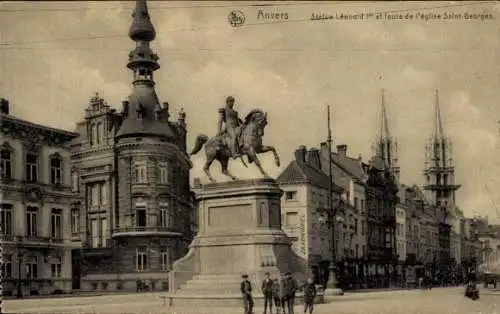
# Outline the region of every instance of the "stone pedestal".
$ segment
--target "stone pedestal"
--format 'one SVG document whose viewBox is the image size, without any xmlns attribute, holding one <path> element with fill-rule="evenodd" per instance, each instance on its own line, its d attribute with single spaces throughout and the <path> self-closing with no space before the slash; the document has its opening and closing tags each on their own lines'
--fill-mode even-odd
<svg viewBox="0 0 500 314">
<path fill-rule="evenodd" d="M 199 202 L 198 234 L 193 241 L 187 255 L 175 262 L 169 276 L 170 301 L 174 306 L 192 304 L 221 306 L 234 305 L 241 306 L 242 302 L 240 290 L 241 275 L 247 273 L 252 284 L 256 306 L 260 303 L 262 297 L 260 285 L 267 271 L 275 278 L 286 272 L 291 272 L 301 285 L 312 273 L 307 269 L 306 260 L 293 252 L 289 239 L 281 228 L 281 199 L 282 191 L 273 179 L 259 179 L 257 180 L 243 180 L 205 185 L 196 196 Z"/>
</svg>

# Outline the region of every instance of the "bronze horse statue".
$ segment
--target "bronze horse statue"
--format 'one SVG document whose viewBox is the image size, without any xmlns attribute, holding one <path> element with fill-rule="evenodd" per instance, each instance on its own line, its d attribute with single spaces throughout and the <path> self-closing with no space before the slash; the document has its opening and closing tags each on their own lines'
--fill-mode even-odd
<svg viewBox="0 0 500 314">
<path fill-rule="evenodd" d="M 258 109 L 253 109 L 246 117 L 241 127 L 241 131 L 238 140 L 238 153 L 243 164 L 246 165 L 242 157 L 247 156 L 249 163 L 254 163 L 264 177 L 269 178 L 269 176 L 263 168 L 257 155 L 271 151 L 274 155 L 276 166 L 280 167 L 280 159 L 274 146 L 267 146 L 262 144 L 262 139 L 264 135 L 264 130 L 267 124 L 267 114 Z M 196 136 L 195 145 L 190 155 L 196 155 L 204 145 L 205 147 L 206 161 L 203 169 L 207 176 L 211 182 L 216 182 L 210 172 L 210 167 L 214 160 L 218 160 L 221 165 L 221 172 L 233 180 L 238 180 L 228 170 L 228 163 L 232 155 L 227 142 L 229 134 L 226 131 L 221 134 L 210 138 L 204 134 Z"/>
</svg>

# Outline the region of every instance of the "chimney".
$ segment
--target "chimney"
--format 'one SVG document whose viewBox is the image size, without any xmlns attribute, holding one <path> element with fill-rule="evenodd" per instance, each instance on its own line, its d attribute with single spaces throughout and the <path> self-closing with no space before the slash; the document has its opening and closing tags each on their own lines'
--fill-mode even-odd
<svg viewBox="0 0 500 314">
<path fill-rule="evenodd" d="M 306 161 L 306 147 L 302 145 L 295 151 L 295 158 L 297 162 L 301 163 L 305 163 Z"/>
<path fill-rule="evenodd" d="M 313 167 L 317 169 L 321 169 L 321 165 L 320 156 L 319 150 L 316 148 L 311 148 L 307 153 L 306 157 L 307 163 L 308 164 Z"/>
<path fill-rule="evenodd" d="M 9 115 L 9 101 L 3 98 L 0 98 L 0 113 L 2 113 L 8 115 Z"/>
<path fill-rule="evenodd" d="M 343 144 L 344 145 L 337 145 L 337 153 L 339 156 L 346 157 L 347 155 L 347 145 Z"/>
</svg>

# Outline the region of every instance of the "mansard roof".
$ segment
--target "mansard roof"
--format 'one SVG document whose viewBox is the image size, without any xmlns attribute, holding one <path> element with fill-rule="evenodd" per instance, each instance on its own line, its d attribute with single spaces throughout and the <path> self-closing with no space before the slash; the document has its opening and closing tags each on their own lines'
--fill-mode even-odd
<svg viewBox="0 0 500 314">
<path fill-rule="evenodd" d="M 51 127 L 31 122 L 17 118 L 9 114 L 0 113 L 0 122 L 2 126 L 1 131 L 2 134 L 9 137 L 35 141 L 43 142 L 49 145 L 60 145 L 66 143 L 79 136 L 79 134 L 65 130 Z"/>
<path fill-rule="evenodd" d="M 329 189 L 330 177 L 326 174 L 320 170 L 306 163 L 298 162 L 294 159 L 287 167 L 278 177 L 276 180 L 279 184 L 294 184 L 305 183 L 309 184 L 325 189 Z M 335 184 L 333 185 L 334 191 L 341 192 L 344 190 L 339 186 Z"/>
</svg>

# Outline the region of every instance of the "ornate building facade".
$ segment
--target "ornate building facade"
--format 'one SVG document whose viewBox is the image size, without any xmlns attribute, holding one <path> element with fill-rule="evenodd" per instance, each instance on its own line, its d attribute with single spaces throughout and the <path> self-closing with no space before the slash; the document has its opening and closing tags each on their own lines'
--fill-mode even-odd
<svg viewBox="0 0 500 314">
<path fill-rule="evenodd" d="M 185 255 L 195 232 L 193 198 L 189 183 L 189 172 L 192 165 L 186 150 L 186 115 L 181 109 L 177 121 L 170 120 L 169 103 L 160 103 L 155 91 L 154 72 L 159 69 L 158 56 L 150 49 L 150 42 L 155 39 L 156 33 L 151 21 L 145 1 L 137 1 L 129 36 L 137 45 L 130 53 L 127 66 L 133 74 L 132 92 L 127 101 L 123 101 L 120 114 L 111 108 L 97 95 L 91 100 L 83 121 L 76 127 L 80 136 L 72 144 L 72 166 L 74 186 L 83 199 L 80 214 L 81 227 L 77 233 L 84 249 L 74 252 L 74 261 L 82 260 L 83 269 L 74 268 L 74 272 L 81 274 L 82 290 L 149 290 L 168 289 L 167 274 L 173 261 Z"/>
<path fill-rule="evenodd" d="M 4 252 L 3 277 L 3 294 L 17 296 L 60 293 L 70 292 L 72 288 L 71 251 L 75 246 L 71 240 L 70 222 L 74 213 L 78 211 L 78 196 L 71 191 L 70 160 L 70 142 L 77 134 L 32 123 L 12 116 L 9 111 L 9 102 L 2 98 L 0 118 L 2 122 L 0 146 L 0 212 L 2 236 L 2 247 Z"/>
</svg>

